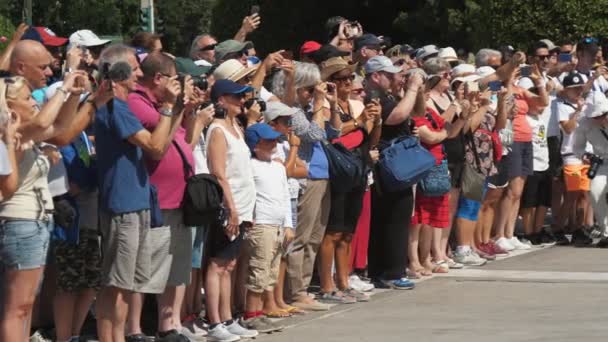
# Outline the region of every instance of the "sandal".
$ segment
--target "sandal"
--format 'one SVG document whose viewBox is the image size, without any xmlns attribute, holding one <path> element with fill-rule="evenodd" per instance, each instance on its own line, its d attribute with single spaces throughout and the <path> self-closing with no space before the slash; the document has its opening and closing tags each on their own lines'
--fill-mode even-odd
<svg viewBox="0 0 608 342">
<path fill-rule="evenodd" d="M 422 276 L 420 272 L 416 271 L 413 271 L 409 269 L 407 269 L 406 272 L 407 278 L 410 279 L 421 279 Z"/>
<path fill-rule="evenodd" d="M 435 264 L 432 270 L 432 273 L 443 274 L 448 273 L 449 271 L 448 265 L 443 260 L 441 263 Z"/>
<path fill-rule="evenodd" d="M 432 276 L 432 271 L 428 271 L 427 269 L 423 268 L 419 269 L 415 271 L 421 274 L 420 275 L 425 277 Z"/>
<path fill-rule="evenodd" d="M 302 315 L 306 314 L 306 312 L 296 307 L 292 306 L 288 306 L 288 308 L 283 310 L 291 314 L 295 314 Z"/>
<path fill-rule="evenodd" d="M 277 310 L 275 311 L 268 312 L 266 313 L 265 311 L 264 315 L 269 318 L 287 318 L 293 316 L 286 310 Z"/>
</svg>

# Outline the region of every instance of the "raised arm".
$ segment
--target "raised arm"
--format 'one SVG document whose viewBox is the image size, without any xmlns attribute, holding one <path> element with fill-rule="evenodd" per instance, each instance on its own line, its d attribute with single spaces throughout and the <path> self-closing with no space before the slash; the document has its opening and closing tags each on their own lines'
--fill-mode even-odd
<svg viewBox="0 0 608 342">
<path fill-rule="evenodd" d="M 405 95 L 388 116 L 385 123 L 387 125 L 398 125 L 402 123 L 409 118 L 410 115 L 414 108 L 416 102 L 416 98 L 419 91 L 420 91 L 423 84 L 423 79 L 421 75 L 417 73 L 413 73 L 408 81 L 407 88 Z"/>
</svg>

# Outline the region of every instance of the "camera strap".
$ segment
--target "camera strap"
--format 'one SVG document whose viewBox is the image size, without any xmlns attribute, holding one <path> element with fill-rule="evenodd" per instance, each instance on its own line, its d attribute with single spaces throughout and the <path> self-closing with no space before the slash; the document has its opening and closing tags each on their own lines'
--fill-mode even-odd
<svg viewBox="0 0 608 342">
<path fill-rule="evenodd" d="M 606 139 L 608 142 L 608 133 L 606 133 L 606 131 L 602 128 L 600 128 L 600 131 L 602 134 Z"/>
</svg>

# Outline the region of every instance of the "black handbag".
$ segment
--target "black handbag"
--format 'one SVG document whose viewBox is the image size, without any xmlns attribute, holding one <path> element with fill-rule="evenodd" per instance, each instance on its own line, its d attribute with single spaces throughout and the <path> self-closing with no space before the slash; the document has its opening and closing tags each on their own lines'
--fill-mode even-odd
<svg viewBox="0 0 608 342">
<path fill-rule="evenodd" d="M 322 146 L 325 152 L 328 161 L 330 181 L 332 191 L 345 193 L 350 191 L 359 186 L 364 178 L 364 169 L 362 160 L 350 151 L 341 143 L 331 143 L 327 141 L 322 141 Z"/>
<path fill-rule="evenodd" d="M 181 206 L 183 210 L 184 224 L 187 226 L 207 226 L 219 223 L 223 220 L 224 213 L 223 200 L 223 190 L 216 177 L 210 174 L 199 174 L 195 175 L 191 166 L 188 162 L 184 153 L 176 142 L 172 141 L 178 151 L 182 159 L 186 184 L 184 195 Z"/>
</svg>

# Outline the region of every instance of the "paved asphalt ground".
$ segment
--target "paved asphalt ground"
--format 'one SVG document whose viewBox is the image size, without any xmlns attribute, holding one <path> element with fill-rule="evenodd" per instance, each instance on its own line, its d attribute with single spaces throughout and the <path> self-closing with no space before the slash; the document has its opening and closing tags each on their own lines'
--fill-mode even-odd
<svg viewBox="0 0 608 342">
<path fill-rule="evenodd" d="M 370 303 L 336 306 L 330 312 L 310 314 L 282 321 L 287 327 L 283 332 L 258 337 L 255 341 L 264 342 L 378 342 L 427 341 L 466 342 L 565 341 L 608 341 L 608 250 L 590 248 L 550 247 L 529 251 L 479 267 L 460 270 L 451 270 L 450 274 L 435 277 L 419 282 L 416 289 L 411 291 L 387 291 L 375 293 Z"/>
</svg>

